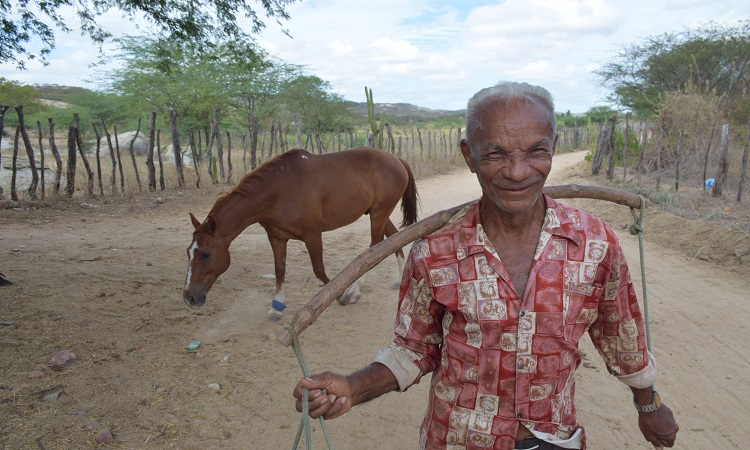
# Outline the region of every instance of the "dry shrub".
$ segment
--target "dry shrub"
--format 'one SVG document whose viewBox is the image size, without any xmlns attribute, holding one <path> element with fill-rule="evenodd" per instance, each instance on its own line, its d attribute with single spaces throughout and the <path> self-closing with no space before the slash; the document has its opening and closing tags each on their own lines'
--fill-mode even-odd
<svg viewBox="0 0 750 450">
<path fill-rule="evenodd" d="M 716 127 L 711 145 L 711 157 L 709 161 L 709 174 L 714 174 L 718 165 L 720 129 L 724 121 L 720 106 L 720 99 L 714 95 L 696 92 L 668 94 L 659 111 L 659 117 L 664 128 L 661 157 L 662 168 L 673 171 L 677 160 L 678 143 L 680 130 L 683 130 L 682 141 L 682 158 L 680 163 L 681 179 L 691 179 L 701 184 L 706 153 L 711 138 L 712 128 Z"/>
</svg>

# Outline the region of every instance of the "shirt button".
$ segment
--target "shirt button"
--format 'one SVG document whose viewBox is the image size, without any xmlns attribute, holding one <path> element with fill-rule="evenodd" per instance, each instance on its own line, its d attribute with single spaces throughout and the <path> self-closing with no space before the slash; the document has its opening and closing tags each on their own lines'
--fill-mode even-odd
<svg viewBox="0 0 750 450">
<path fill-rule="evenodd" d="M 523 309 L 520 313 L 520 317 L 524 317 L 526 313 Z"/>
<path fill-rule="evenodd" d="M 517 414 L 517 418 L 520 418 L 518 419 L 522 418 L 522 414 L 520 412 L 518 413 Z"/>
</svg>

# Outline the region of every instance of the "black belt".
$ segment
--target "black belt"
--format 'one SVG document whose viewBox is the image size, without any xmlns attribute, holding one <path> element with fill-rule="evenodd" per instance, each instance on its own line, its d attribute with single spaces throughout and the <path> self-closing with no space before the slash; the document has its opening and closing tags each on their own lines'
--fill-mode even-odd
<svg viewBox="0 0 750 450">
<path fill-rule="evenodd" d="M 531 436 L 519 441 L 515 441 L 514 450 L 536 450 L 540 449 L 541 443 L 545 442 L 533 436 Z"/>
</svg>

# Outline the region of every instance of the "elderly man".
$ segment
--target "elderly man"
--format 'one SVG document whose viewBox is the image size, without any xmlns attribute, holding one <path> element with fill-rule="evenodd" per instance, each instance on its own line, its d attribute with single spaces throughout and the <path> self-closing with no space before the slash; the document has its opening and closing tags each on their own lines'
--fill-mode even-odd
<svg viewBox="0 0 750 450">
<path fill-rule="evenodd" d="M 461 142 L 461 151 L 470 170 L 476 174 L 483 193 L 481 198 L 460 211 L 446 226 L 414 243 L 403 276 L 393 344 L 381 351 L 371 365 L 347 377 L 327 372 L 299 382 L 294 391 L 299 412 L 303 387 L 310 389 L 310 416 L 336 418 L 354 406 L 395 390 L 403 391 L 432 372 L 429 405 L 421 428 L 419 448 L 570 449 L 585 449 L 585 434 L 576 417 L 574 372 L 581 362 L 578 340 L 587 331 L 612 374 L 631 388 L 640 428 L 645 438 L 657 448 L 672 446 L 679 426 L 652 386 L 657 375 L 654 360 L 647 350 L 643 321 L 625 259 L 615 234 L 607 225 L 589 214 L 561 204 L 541 192 L 550 171 L 557 138 L 554 108 L 551 96 L 545 89 L 523 83 L 503 83 L 477 92 L 467 104 L 467 139 Z"/>
</svg>

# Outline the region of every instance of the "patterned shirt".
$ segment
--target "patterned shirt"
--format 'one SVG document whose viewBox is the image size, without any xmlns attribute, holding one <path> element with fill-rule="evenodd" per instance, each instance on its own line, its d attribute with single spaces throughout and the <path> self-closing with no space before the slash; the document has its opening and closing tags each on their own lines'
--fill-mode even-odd
<svg viewBox="0 0 750 450">
<path fill-rule="evenodd" d="M 545 195 L 546 214 L 524 295 L 519 299 L 508 273 L 481 226 L 477 201 L 467 206 L 439 230 L 413 243 L 402 279 L 394 342 L 375 359 L 392 370 L 402 391 L 433 371 L 429 404 L 420 432 L 420 448 L 475 449 L 513 449 L 519 422 L 539 437 L 561 442 L 575 436 L 574 448 L 585 445 L 582 427 L 577 421 L 574 401 L 575 383 L 574 372 L 581 362 L 578 341 L 587 330 L 611 373 L 633 387 L 651 387 L 657 373 L 647 351 L 643 322 L 624 256 L 614 232 L 598 218 L 557 202 Z"/>
</svg>

